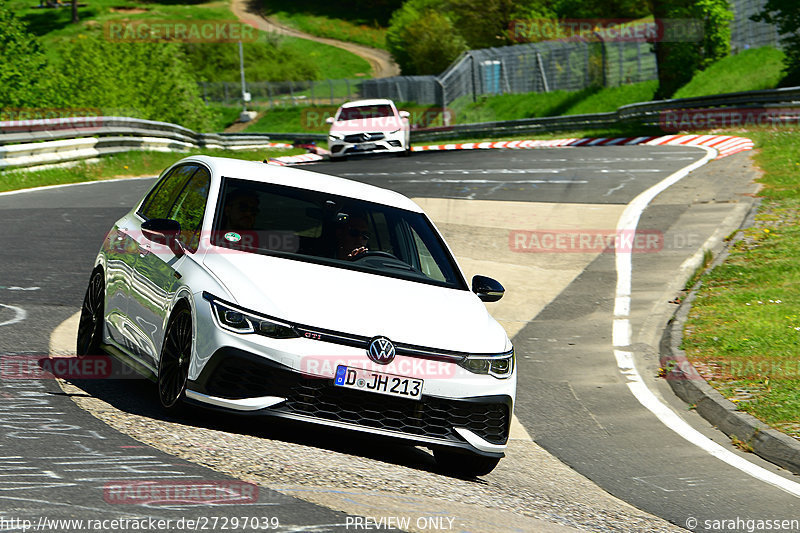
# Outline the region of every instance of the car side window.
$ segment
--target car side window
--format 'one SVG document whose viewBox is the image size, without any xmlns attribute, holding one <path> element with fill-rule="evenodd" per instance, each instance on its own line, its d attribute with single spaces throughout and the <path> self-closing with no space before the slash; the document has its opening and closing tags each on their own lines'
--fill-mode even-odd
<svg viewBox="0 0 800 533">
<path fill-rule="evenodd" d="M 210 187 L 211 177 L 207 169 L 200 167 L 189 180 L 174 202 L 167 218 L 180 222 L 181 230 L 181 239 L 188 251 L 195 252 L 199 246 L 200 231 Z"/>
<path fill-rule="evenodd" d="M 145 219 L 160 218 L 168 218 L 169 211 L 174 202 L 174 199 L 187 181 L 195 172 L 198 168 L 198 165 L 190 164 L 177 167 L 157 184 L 145 200 L 138 214 Z"/>
</svg>

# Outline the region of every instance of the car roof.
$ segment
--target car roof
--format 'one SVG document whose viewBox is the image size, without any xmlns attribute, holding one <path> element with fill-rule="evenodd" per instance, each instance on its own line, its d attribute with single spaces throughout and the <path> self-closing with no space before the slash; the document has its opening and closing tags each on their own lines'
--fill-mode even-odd
<svg viewBox="0 0 800 533">
<path fill-rule="evenodd" d="M 388 99 L 364 99 L 345 103 L 340 107 L 345 108 L 356 107 L 376 105 L 393 105 L 393 101 Z"/>
<path fill-rule="evenodd" d="M 178 163 L 191 162 L 199 162 L 207 165 L 214 175 L 294 187 L 359 199 L 416 212 L 424 212 L 418 205 L 405 196 L 390 190 L 330 175 L 259 162 L 229 158 L 205 156 L 192 156 L 183 159 Z"/>
</svg>

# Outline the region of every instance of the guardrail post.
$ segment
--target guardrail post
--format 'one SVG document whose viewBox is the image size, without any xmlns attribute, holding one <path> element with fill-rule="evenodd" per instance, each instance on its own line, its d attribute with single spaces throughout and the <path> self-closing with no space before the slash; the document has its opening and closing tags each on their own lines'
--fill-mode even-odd
<svg viewBox="0 0 800 533">
<path fill-rule="evenodd" d="M 475 60 L 474 56 L 470 53 L 470 71 L 471 83 L 473 102 L 477 101 L 476 87 L 475 76 Z M 442 108 L 446 105 L 442 104 Z M 438 77 L 437 80 L 438 82 Z"/>
<path fill-rule="evenodd" d="M 543 83 L 544 92 L 549 92 L 549 86 L 547 76 L 544 67 L 542 58 L 541 54 L 537 49 L 536 53 L 536 57 L 538 69 Z"/>
<path fill-rule="evenodd" d="M 639 82 L 643 81 L 642 78 L 642 61 L 641 46 L 641 42 L 637 41 L 637 74 L 636 81 Z"/>
</svg>

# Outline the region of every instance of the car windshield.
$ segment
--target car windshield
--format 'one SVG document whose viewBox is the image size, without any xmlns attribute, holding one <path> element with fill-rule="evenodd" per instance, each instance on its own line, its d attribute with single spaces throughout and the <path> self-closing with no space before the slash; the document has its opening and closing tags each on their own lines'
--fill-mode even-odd
<svg viewBox="0 0 800 533">
<path fill-rule="evenodd" d="M 339 115 L 338 121 L 369 119 L 372 118 L 393 117 L 394 113 L 390 105 L 383 104 L 379 105 L 359 106 L 342 108 Z"/>
<path fill-rule="evenodd" d="M 216 212 L 212 241 L 214 245 L 254 253 L 277 256 L 459 289 L 467 289 L 466 285 L 443 241 L 424 214 L 351 198 L 298 188 L 225 177 Z"/>
</svg>

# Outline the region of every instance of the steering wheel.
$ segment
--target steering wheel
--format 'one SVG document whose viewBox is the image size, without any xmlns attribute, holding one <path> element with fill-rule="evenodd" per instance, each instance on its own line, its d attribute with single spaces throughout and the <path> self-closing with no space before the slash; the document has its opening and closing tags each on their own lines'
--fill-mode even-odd
<svg viewBox="0 0 800 533">
<path fill-rule="evenodd" d="M 356 255 L 348 258 L 349 260 L 354 261 L 360 260 L 364 258 L 371 257 L 385 257 L 399 261 L 401 260 L 391 253 L 385 251 L 375 250 L 367 250 Z"/>
</svg>

